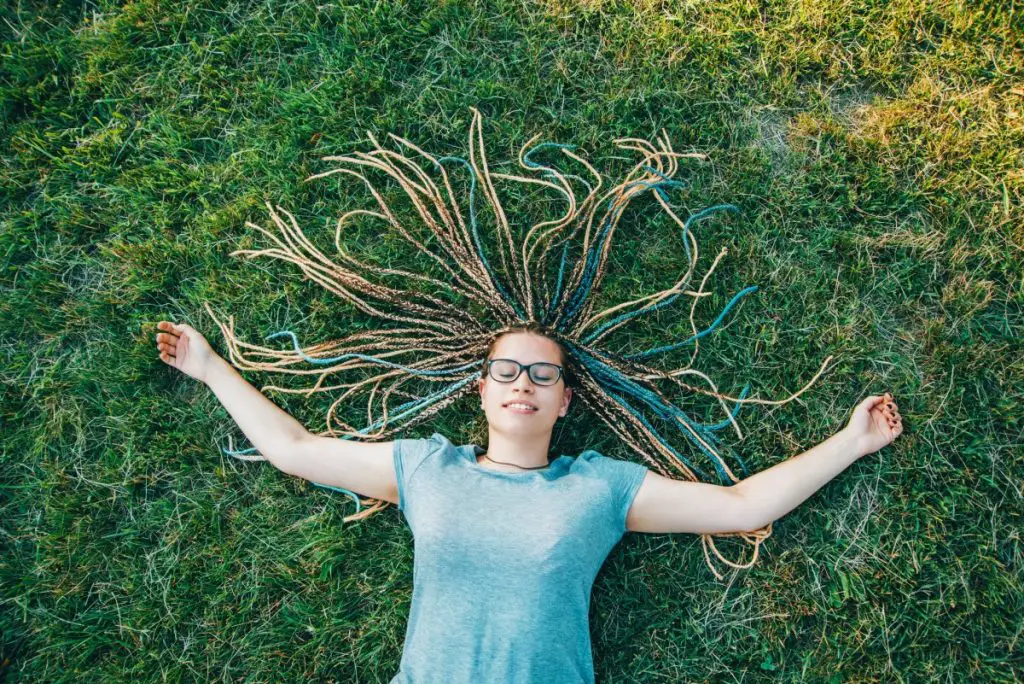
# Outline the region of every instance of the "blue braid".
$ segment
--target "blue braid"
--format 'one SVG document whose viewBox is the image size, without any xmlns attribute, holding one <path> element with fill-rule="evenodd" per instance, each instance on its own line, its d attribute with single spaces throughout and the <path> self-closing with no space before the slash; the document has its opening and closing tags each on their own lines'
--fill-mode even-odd
<svg viewBox="0 0 1024 684">
<path fill-rule="evenodd" d="M 716 431 L 720 430 L 730 425 L 732 421 L 728 419 L 725 419 L 718 423 L 708 426 L 708 430 Z M 730 413 L 731 418 L 734 419 L 738 416 L 743 404 L 737 401 L 735 407 Z M 739 397 L 740 400 L 745 399 L 751 387 L 747 384 L 742 390 Z"/>
<path fill-rule="evenodd" d="M 452 368 L 436 370 L 426 370 L 416 369 L 368 355 L 356 353 L 349 353 L 327 359 L 319 359 L 308 356 L 301 350 L 297 337 L 292 331 L 284 330 L 267 336 L 265 340 L 271 340 L 285 335 L 292 339 L 295 352 L 305 360 L 311 363 L 323 365 L 351 358 L 358 358 L 388 367 L 400 369 L 413 374 L 427 376 L 434 376 L 447 375 L 477 366 L 475 362 Z"/>
<path fill-rule="evenodd" d="M 705 473 L 675 449 L 663 438 L 658 430 L 641 414 L 632 407 L 625 398 L 613 392 L 607 392 L 611 397 L 649 429 L 659 443 L 669 450 L 672 455 L 688 466 L 691 470 L 703 479 L 708 479 Z"/>
<path fill-rule="evenodd" d="M 515 298 L 511 297 L 505 288 L 487 260 L 481 243 L 476 219 L 475 200 L 476 179 L 471 165 L 464 159 L 457 157 L 444 157 L 437 160 L 439 167 L 441 162 L 448 161 L 456 161 L 462 163 L 469 171 L 471 181 L 469 203 L 470 221 L 472 233 L 477 252 L 493 283 L 504 298 L 521 318 L 526 317 L 524 312 Z"/>
<path fill-rule="evenodd" d="M 650 166 L 645 164 L 642 168 L 650 173 L 660 177 L 664 180 L 679 183 L 681 187 L 686 187 L 685 183 L 671 180 L 667 175 Z M 666 192 L 659 187 L 655 189 L 661 199 L 668 203 L 669 198 Z"/>
<path fill-rule="evenodd" d="M 608 322 L 583 339 L 583 343 L 589 343 L 598 338 L 603 331 L 616 325 L 617 323 L 627 321 L 640 315 L 654 311 L 669 305 L 677 299 L 683 293 L 677 293 L 667 299 L 652 305 L 648 305 L 632 312 L 628 312 L 617 317 Z M 739 211 L 735 206 L 726 204 L 708 208 L 688 218 L 684 224 L 683 241 L 688 260 L 690 259 L 690 248 L 685 236 L 689 229 L 690 223 L 704 218 L 715 211 L 722 210 Z M 654 173 L 658 173 L 656 170 L 644 167 Z"/>
<path fill-rule="evenodd" d="M 608 209 L 612 212 L 607 219 L 594 243 L 588 251 L 583 277 L 580 284 L 573 293 L 568 304 L 563 325 L 569 326 L 582 309 L 590 294 L 595 273 L 599 264 L 599 255 L 610 233 L 611 229 L 626 208 L 627 204 L 623 204 L 613 211 L 614 199 L 609 200 Z M 649 189 L 655 189 L 663 187 L 682 187 L 685 185 L 678 181 L 660 181 L 652 184 L 646 181 L 636 181 L 627 185 L 623 191 L 639 186 Z"/>
<path fill-rule="evenodd" d="M 569 244 L 567 240 L 564 244 L 560 264 L 556 290 L 550 303 L 550 309 L 546 312 L 542 321 L 546 326 L 552 321 L 552 315 L 557 314 L 557 303 L 561 296 L 563 285 L 563 281 Z"/>
<path fill-rule="evenodd" d="M 684 411 L 663 401 L 654 393 L 626 377 L 622 373 L 591 355 L 570 341 L 566 341 L 567 346 L 571 348 L 575 356 L 580 362 L 596 379 L 604 381 L 606 393 L 614 395 L 610 388 L 618 389 L 640 401 L 651 409 L 660 417 L 668 421 L 679 420 L 710 444 L 715 445 L 719 443 L 718 437 L 712 433 L 708 426 L 694 423 Z M 684 432 L 685 436 L 701 451 L 710 458 L 723 483 L 729 483 L 730 479 L 720 462 L 720 457 L 695 438 L 688 432 Z M 615 400 L 634 416 L 643 421 L 643 417 L 626 401 L 619 397 Z M 664 438 L 651 426 L 651 430 L 662 443 Z M 746 470 L 745 463 L 740 465 Z"/>
<path fill-rule="evenodd" d="M 730 309 L 743 297 L 758 290 L 758 286 L 749 286 L 735 295 L 721 312 L 712 325 L 698 333 L 681 342 L 644 351 L 623 356 L 624 358 L 631 359 L 647 357 L 656 354 L 674 350 L 697 340 L 713 332 L 720 324 Z"/>
<path fill-rule="evenodd" d="M 541 177 L 557 177 L 552 167 L 543 165 L 539 163 L 530 160 L 530 156 L 535 152 L 543 148 L 552 147 L 562 149 L 575 150 L 577 146 L 550 142 L 545 142 L 536 145 L 523 155 L 523 160 L 526 166 L 533 169 L 541 168 L 548 171 Z M 576 175 L 570 174 L 562 174 L 563 177 L 577 180 L 587 187 L 588 192 L 592 192 L 592 186 L 584 179 Z"/>
<path fill-rule="evenodd" d="M 544 178 L 556 177 L 553 167 L 543 165 L 530 159 L 531 155 L 542 149 L 550 147 L 561 149 L 575 150 L 577 146 L 550 142 L 544 142 L 536 145 L 523 155 L 523 161 L 526 166 L 533 169 L 545 169 Z M 559 271 L 558 282 L 555 294 L 546 306 L 542 302 L 539 308 L 542 314 L 539 318 L 542 324 L 548 324 L 560 297 L 568 247 L 568 240 L 564 247 Z M 581 177 L 573 174 L 562 174 L 563 177 L 577 180 L 585 186 L 590 194 L 593 190 L 592 185 Z"/>
</svg>

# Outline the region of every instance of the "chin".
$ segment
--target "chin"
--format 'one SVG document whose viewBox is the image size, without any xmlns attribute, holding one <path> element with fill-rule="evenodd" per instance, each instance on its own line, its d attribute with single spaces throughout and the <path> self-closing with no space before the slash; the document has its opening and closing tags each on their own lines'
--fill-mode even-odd
<svg viewBox="0 0 1024 684">
<path fill-rule="evenodd" d="M 553 423 L 544 422 L 541 420 L 537 420 L 540 416 L 534 416 L 528 421 L 504 421 L 505 432 L 513 436 L 520 436 L 526 434 L 543 434 L 550 433 L 553 427 Z"/>
<path fill-rule="evenodd" d="M 549 432 L 553 429 L 554 421 L 550 421 L 541 415 L 523 416 L 515 414 L 502 415 L 496 420 L 488 419 L 489 425 L 497 431 L 513 437 L 525 434 L 535 434 Z M 498 408 L 502 413 L 506 413 L 504 408 Z"/>
</svg>

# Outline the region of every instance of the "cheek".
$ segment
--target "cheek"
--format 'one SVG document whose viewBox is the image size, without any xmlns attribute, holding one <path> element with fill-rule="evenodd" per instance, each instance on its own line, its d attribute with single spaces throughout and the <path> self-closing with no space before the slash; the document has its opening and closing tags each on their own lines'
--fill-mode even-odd
<svg viewBox="0 0 1024 684">
<path fill-rule="evenodd" d="M 481 408 L 489 411 L 493 409 L 492 402 L 492 398 L 485 392 L 480 398 L 480 402 Z"/>
</svg>

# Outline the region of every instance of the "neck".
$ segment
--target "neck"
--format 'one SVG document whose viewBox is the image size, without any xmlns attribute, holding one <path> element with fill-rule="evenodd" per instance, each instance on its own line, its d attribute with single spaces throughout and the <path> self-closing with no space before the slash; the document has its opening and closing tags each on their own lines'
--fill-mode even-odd
<svg viewBox="0 0 1024 684">
<path fill-rule="evenodd" d="M 489 433 L 486 456 L 495 461 L 514 465 L 510 466 L 492 463 L 479 456 L 478 462 L 482 460 L 496 469 L 509 470 L 520 470 L 512 466 L 519 466 L 523 468 L 533 468 L 544 467 L 548 465 L 548 456 L 551 437 L 551 432 L 538 435 L 517 435 L 514 439 L 502 433 L 496 431 L 492 428 Z"/>
</svg>

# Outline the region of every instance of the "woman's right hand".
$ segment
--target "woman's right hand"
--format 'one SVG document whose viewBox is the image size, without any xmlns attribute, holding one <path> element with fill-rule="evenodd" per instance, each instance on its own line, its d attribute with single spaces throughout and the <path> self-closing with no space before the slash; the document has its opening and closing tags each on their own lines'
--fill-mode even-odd
<svg viewBox="0 0 1024 684">
<path fill-rule="evenodd" d="M 882 395 L 868 396 L 853 411 L 845 430 L 857 443 L 860 450 L 864 455 L 875 453 L 889 444 L 903 433 L 903 423 L 898 407 L 891 393 L 887 392 Z"/>
<path fill-rule="evenodd" d="M 161 360 L 197 380 L 205 384 L 210 369 L 220 357 L 214 352 L 204 336 L 187 324 L 177 324 L 167 321 L 160 321 L 157 325 L 158 330 L 165 331 L 156 334 L 156 341 Z"/>
</svg>

